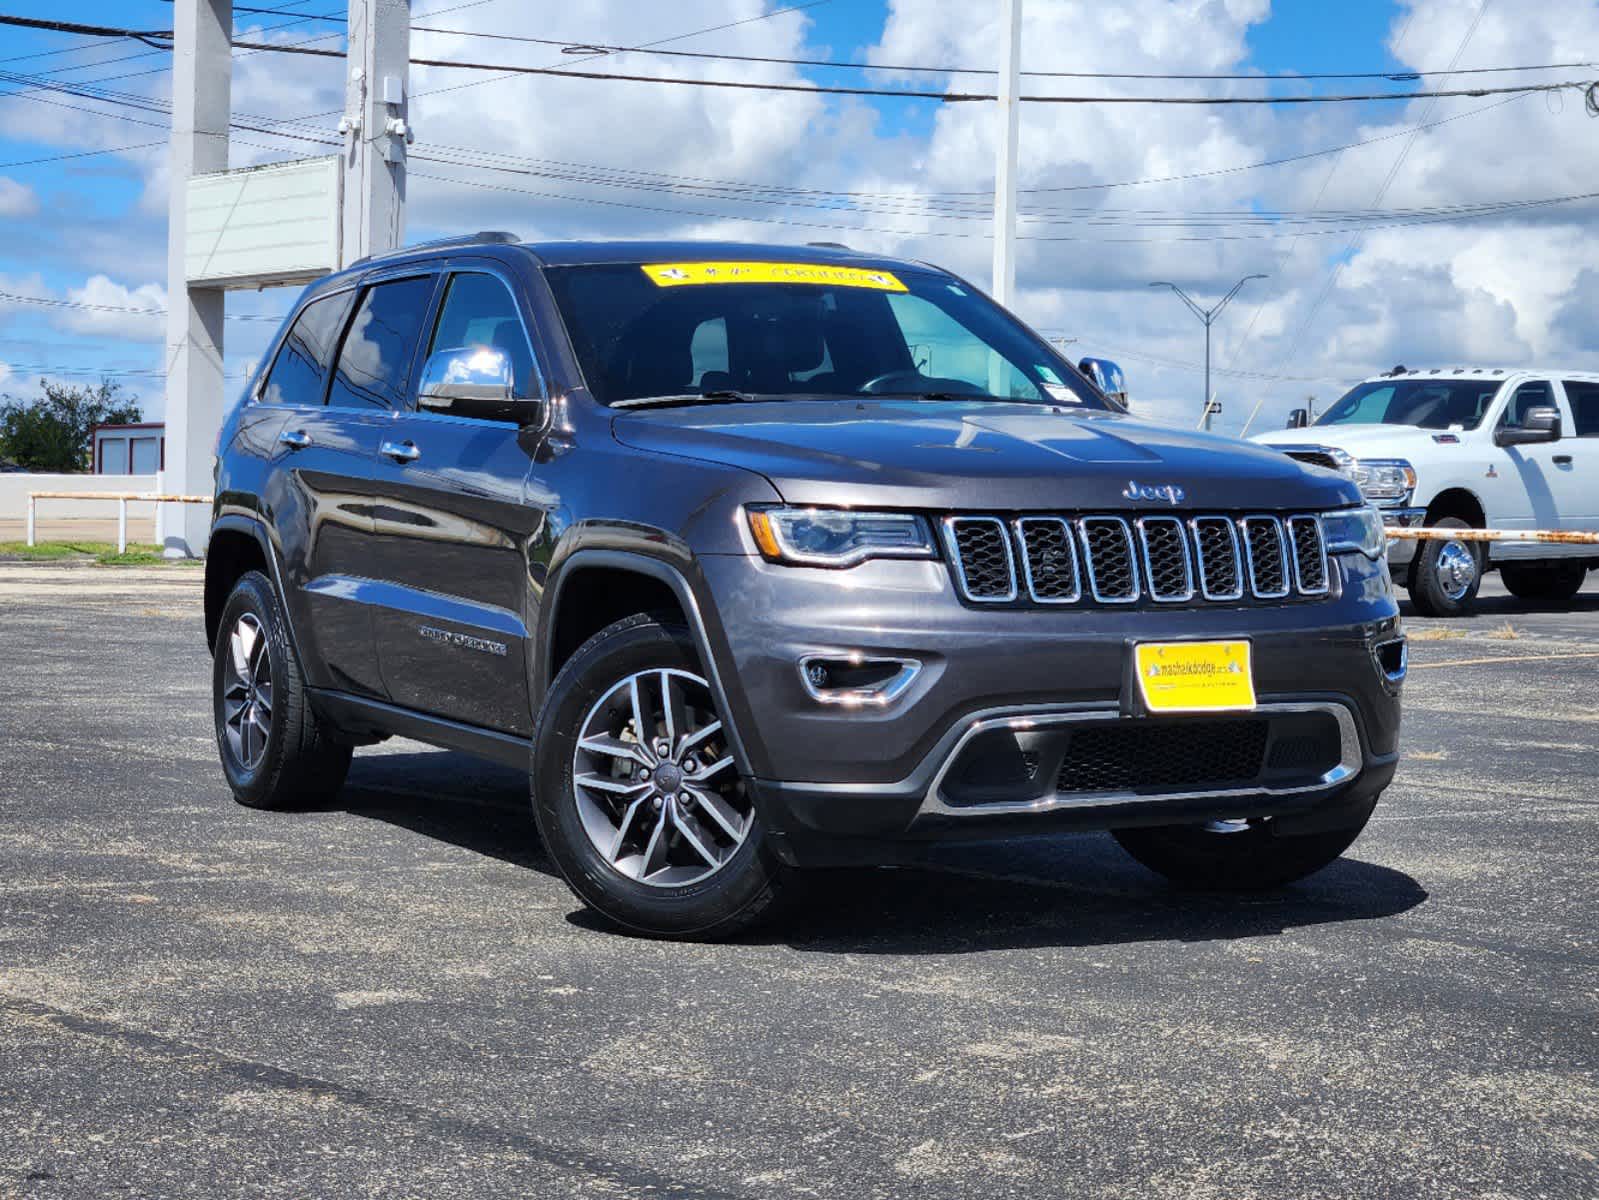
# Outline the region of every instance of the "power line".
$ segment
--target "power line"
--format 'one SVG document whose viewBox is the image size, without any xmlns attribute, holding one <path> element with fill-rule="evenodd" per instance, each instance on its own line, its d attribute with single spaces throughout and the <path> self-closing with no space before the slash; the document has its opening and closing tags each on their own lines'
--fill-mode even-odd
<svg viewBox="0 0 1599 1200">
<path fill-rule="evenodd" d="M 932 100 L 943 103 L 995 101 L 995 93 L 953 92 L 654 76 L 620 72 L 576 71 L 562 68 L 499 64 L 462 60 L 411 58 L 411 65 L 492 72 L 503 76 L 524 75 L 804 94 L 826 94 Z M 1593 81 L 1566 80 L 1549 83 L 1507 85 L 1498 87 L 1405 92 L 1290 96 L 1188 96 L 1036 95 L 1018 97 L 1022 102 L 1056 104 L 1167 105 L 1190 106 L 1284 105 L 1346 103 L 1527 94 L 1572 89 L 1587 91 L 1596 86 Z M 1 15 L 0 24 L 92 35 L 131 37 L 155 46 L 162 33 Z M 344 59 L 344 52 L 299 44 L 278 44 L 233 40 L 232 47 L 246 50 Z"/>
<path fill-rule="evenodd" d="M 101 304 L 50 297 L 40 297 L 0 290 L 0 303 L 24 303 L 73 310 L 104 312 L 159 317 L 167 316 L 166 308 L 140 308 L 124 305 Z M 232 321 L 281 323 L 282 317 L 256 314 L 228 314 L 225 319 Z"/>
</svg>

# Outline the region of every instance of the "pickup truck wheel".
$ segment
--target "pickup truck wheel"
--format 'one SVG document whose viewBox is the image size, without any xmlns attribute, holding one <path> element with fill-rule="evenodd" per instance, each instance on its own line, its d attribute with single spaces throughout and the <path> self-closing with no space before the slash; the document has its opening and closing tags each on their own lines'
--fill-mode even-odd
<svg viewBox="0 0 1599 1200">
<path fill-rule="evenodd" d="M 1481 583 L 1485 553 L 1481 543 L 1441 540 L 1429 540 L 1423 542 L 1411 565 L 1408 587 L 1411 600 L 1419 615 L 1431 617 L 1454 617 L 1466 615 L 1473 609 Z M 1468 522 L 1457 518 L 1445 518 L 1435 523 L 1438 528 L 1471 528 Z"/>
<path fill-rule="evenodd" d="M 1586 579 L 1587 568 L 1581 563 L 1563 563 L 1550 565 L 1506 564 L 1500 568 L 1501 579 L 1507 591 L 1518 598 L 1536 603 L 1559 604 L 1568 601 L 1578 593 Z"/>
<path fill-rule="evenodd" d="M 220 758 L 229 785 L 240 804 L 259 809 L 292 809 L 326 802 L 340 791 L 351 761 L 352 747 L 339 743 L 310 707 L 303 678 L 275 591 L 263 573 L 252 571 L 240 578 L 225 604 L 219 623 L 213 663 L 213 708 Z"/>
<path fill-rule="evenodd" d="M 532 784 L 534 815 L 546 848 L 570 887 L 584 903 L 615 923 L 650 936 L 706 940 L 725 938 L 749 926 L 771 906 L 785 877 L 766 847 L 750 791 L 738 773 L 727 732 L 687 629 L 641 614 L 610 625 L 579 648 L 553 681 L 536 730 Z"/>
<path fill-rule="evenodd" d="M 1357 839 L 1369 817 L 1369 811 L 1355 825 L 1311 834 L 1278 835 L 1270 818 L 1218 821 L 1197 825 L 1147 827 L 1116 830 L 1112 835 L 1134 859 L 1181 886 L 1204 890 L 1237 891 L 1265 890 L 1294 882 L 1332 863 Z"/>
</svg>

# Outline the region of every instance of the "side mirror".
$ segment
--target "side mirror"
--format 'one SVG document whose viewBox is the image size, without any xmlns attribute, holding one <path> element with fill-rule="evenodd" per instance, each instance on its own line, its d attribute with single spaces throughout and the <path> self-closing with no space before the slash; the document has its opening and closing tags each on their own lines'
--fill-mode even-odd
<svg viewBox="0 0 1599 1200">
<path fill-rule="evenodd" d="M 1528 409 L 1523 415 L 1521 424 L 1516 426 L 1503 426 L 1496 430 L 1494 438 L 1496 444 L 1502 447 L 1516 445 L 1545 443 L 1557 441 L 1562 437 L 1562 423 L 1559 411 L 1556 407 L 1539 405 Z"/>
<path fill-rule="evenodd" d="M 437 351 L 430 355 L 425 363 L 419 388 L 418 403 L 422 409 L 450 412 L 461 415 L 525 422 L 540 402 L 535 398 L 517 396 L 514 364 L 508 354 L 494 346 L 478 345 Z"/>
<path fill-rule="evenodd" d="M 1295 408 L 1289 413 L 1286 428 L 1291 429 L 1305 428 L 1310 424 L 1308 411 L 1304 408 Z"/>
<path fill-rule="evenodd" d="M 1084 357 L 1078 365 L 1079 371 L 1088 377 L 1105 393 L 1125 408 L 1130 406 L 1125 374 L 1119 364 L 1107 359 L 1092 357 Z"/>
</svg>

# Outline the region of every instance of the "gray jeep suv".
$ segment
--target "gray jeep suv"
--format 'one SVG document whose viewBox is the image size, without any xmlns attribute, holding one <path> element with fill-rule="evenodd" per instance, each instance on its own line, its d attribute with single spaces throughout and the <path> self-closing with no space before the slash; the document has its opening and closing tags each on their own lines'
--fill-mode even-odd
<svg viewBox="0 0 1599 1200">
<path fill-rule="evenodd" d="M 1348 479 L 1245 443 L 1137 422 L 1038 336 L 964 280 L 934 267 L 827 248 L 730 244 L 525 244 L 487 233 L 367 260 L 306 290 L 221 433 L 205 593 L 218 746 L 228 781 L 242 804 L 275 808 L 324 802 L 341 787 L 354 747 L 398 734 L 527 768 L 543 845 L 579 898 L 621 925 L 661 936 L 723 937 L 766 911 L 799 867 L 911 861 L 938 842 L 1106 828 L 1144 864 L 1188 886 L 1277 886 L 1328 864 L 1357 837 L 1394 770 L 1405 653 L 1378 520 Z"/>
</svg>

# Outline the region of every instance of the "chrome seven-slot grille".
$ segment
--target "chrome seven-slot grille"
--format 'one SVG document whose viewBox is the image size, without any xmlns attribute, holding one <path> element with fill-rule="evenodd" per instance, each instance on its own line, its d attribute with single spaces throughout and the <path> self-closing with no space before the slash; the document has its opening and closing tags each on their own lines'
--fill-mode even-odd
<svg viewBox="0 0 1599 1200">
<path fill-rule="evenodd" d="M 1009 519 L 980 515 L 950 516 L 943 521 L 945 544 L 961 594 L 974 603 L 1131 604 L 1144 600 L 1172 604 L 1202 601 L 1282 600 L 1328 593 L 1329 569 L 1320 521 L 1314 515 L 1146 515 L 1086 514 L 1078 516 L 1026 516 Z"/>
</svg>

